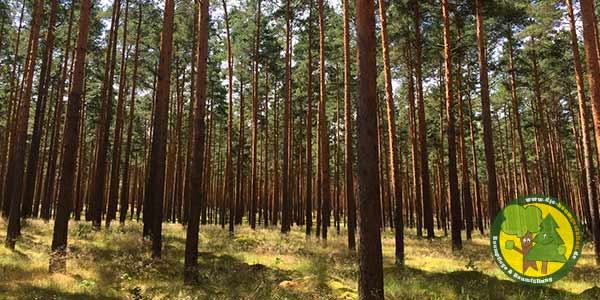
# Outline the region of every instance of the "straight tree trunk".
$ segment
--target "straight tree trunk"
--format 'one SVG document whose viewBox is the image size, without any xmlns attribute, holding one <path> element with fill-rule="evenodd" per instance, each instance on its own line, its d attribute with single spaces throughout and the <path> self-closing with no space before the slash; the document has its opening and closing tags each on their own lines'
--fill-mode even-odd
<svg viewBox="0 0 600 300">
<path fill-rule="evenodd" d="M 125 17 L 123 25 L 123 33 L 122 48 L 120 67 L 120 74 L 118 95 L 117 99 L 116 116 L 113 143 L 112 163 L 109 189 L 108 210 L 105 222 L 107 230 L 110 226 L 110 222 L 116 218 L 117 205 L 119 196 L 119 179 L 121 164 L 121 146 L 122 148 L 123 120 L 126 82 L 127 62 L 127 28 L 129 9 L 129 0 L 125 0 Z"/>
<path fill-rule="evenodd" d="M 44 161 L 47 161 L 50 157 L 50 152 L 44 149 L 48 149 L 50 139 L 51 135 L 53 120 L 52 116 L 53 114 L 52 108 L 53 106 L 49 104 L 47 113 L 49 117 L 46 120 L 44 125 L 46 129 L 44 135 L 44 139 L 42 145 L 42 149 L 40 154 L 42 159 L 41 165 L 38 169 L 38 179 L 39 181 L 36 185 L 36 189 L 34 192 L 33 210 L 32 211 L 31 217 L 36 218 L 39 216 L 39 210 L 41 198 L 43 197 L 42 191 L 44 186 L 44 173 Z M 49 93 L 50 96 L 54 95 L 58 84 L 58 82 L 54 83 L 56 84 L 51 85 L 51 89 Z M 61 65 L 60 61 L 58 65 Z"/>
<path fill-rule="evenodd" d="M 71 5 L 68 30 L 67 31 L 67 37 L 63 55 L 64 55 L 61 70 L 61 75 L 57 89 L 57 98 L 53 114 L 50 138 L 49 159 L 46 172 L 46 177 L 43 189 L 43 195 L 40 195 L 41 209 L 41 217 L 45 220 L 50 220 L 50 206 L 53 201 L 54 189 L 54 185 L 56 174 L 56 162 L 59 150 L 58 151 L 58 146 L 60 126 L 63 105 L 61 99 L 63 98 L 64 86 L 67 80 L 68 71 L 69 55 L 71 52 L 70 46 L 72 30 L 74 9 L 74 5 Z M 73 62 L 72 67 L 74 66 L 74 60 Z"/>
<path fill-rule="evenodd" d="M 10 152 L 9 156 L 10 158 L 7 179 L 10 183 L 7 187 L 8 193 L 4 196 L 10 199 L 10 205 L 7 230 L 6 245 L 9 249 L 14 249 L 17 238 L 20 234 L 21 210 L 21 200 L 24 177 L 26 144 L 30 105 L 32 96 L 33 78 L 36 62 L 38 45 L 38 41 L 44 6 L 43 0 L 35 1 L 32 19 L 30 27 L 30 47 L 23 72 L 23 83 L 16 123 L 16 129 L 14 139 L 11 139 Z"/>
<path fill-rule="evenodd" d="M 395 241 L 396 245 L 395 254 L 396 264 L 401 266 L 404 265 L 404 232 L 402 198 L 402 187 L 400 165 L 398 150 L 398 143 L 395 125 L 396 127 L 395 117 L 396 111 L 393 97 L 391 71 L 388 44 L 386 12 L 387 8 L 387 3 L 383 0 L 378 0 L 381 31 L 381 39 L 383 56 L 386 99 L 388 134 L 388 149 L 390 177 L 392 191 L 395 202 L 395 207 L 394 212 L 395 218 L 394 222 L 395 230 Z"/>
<path fill-rule="evenodd" d="M 350 45 L 349 36 L 350 34 L 348 0 L 343 0 L 344 43 L 344 131 L 344 166 L 345 188 L 345 195 L 348 235 L 348 246 L 351 251 L 354 251 L 356 247 L 355 235 L 356 225 L 356 204 L 354 194 L 353 166 L 354 160 L 352 129 L 352 111 L 350 91 L 351 70 L 350 69 Z"/>
<path fill-rule="evenodd" d="M 150 239 L 152 232 L 152 217 L 153 211 L 150 200 L 151 196 L 150 189 L 151 188 L 149 174 L 151 160 L 150 159 L 152 154 L 151 150 L 155 125 L 156 88 L 158 77 L 158 61 L 154 67 L 153 78 L 151 110 L 152 113 L 149 122 L 150 127 L 145 142 L 145 150 L 144 157 L 146 161 L 144 168 L 144 183 L 143 222 L 143 238 Z"/>
<path fill-rule="evenodd" d="M 482 201 L 480 190 L 480 184 L 478 176 L 478 166 L 476 149 L 475 144 L 475 140 L 473 118 L 473 114 L 471 98 L 469 93 L 467 93 L 468 108 L 469 120 L 470 144 L 472 160 L 473 176 L 473 183 L 475 191 L 474 193 L 475 201 L 477 209 L 477 225 L 482 235 L 484 232 L 484 217 Z M 466 89 L 470 91 L 470 87 Z M 471 85 L 467 83 L 467 86 Z M 471 72 L 466 72 L 469 74 Z"/>
<path fill-rule="evenodd" d="M 222 1 L 226 28 L 228 75 L 228 96 L 227 143 L 227 154 L 225 170 L 225 198 L 227 202 L 229 210 L 229 231 L 232 235 L 234 233 L 235 209 L 233 178 L 233 171 L 232 169 L 233 165 L 232 156 L 233 146 L 232 142 L 233 128 L 233 63 L 231 51 L 231 42 L 228 13 L 226 0 Z"/>
<path fill-rule="evenodd" d="M 174 4 L 174 0 L 166 0 L 165 6 L 160 49 L 160 56 L 158 70 L 158 80 L 156 90 L 156 98 L 154 106 L 154 125 L 150 157 L 149 174 L 149 185 L 148 189 L 150 210 L 152 211 L 152 257 L 156 259 L 161 257 L 162 240 L 162 212 L 165 187 L 165 174 L 166 152 L 168 128 L 168 113 L 170 90 L 171 60 L 172 56 L 173 32 Z"/>
<path fill-rule="evenodd" d="M 419 225 L 423 216 L 424 226 L 427 231 L 427 238 L 431 238 L 435 237 L 433 219 L 433 206 L 431 194 L 431 185 L 429 173 L 429 157 L 427 145 L 427 132 L 425 114 L 424 94 L 423 89 L 422 66 L 422 48 L 421 25 L 421 17 L 419 1 L 415 0 L 414 5 L 415 41 L 415 54 L 416 58 L 415 73 L 417 92 L 418 114 L 419 132 L 420 174 L 421 191 L 422 199 L 416 199 L 417 221 L 417 235 L 420 236 L 421 226 Z"/>
<path fill-rule="evenodd" d="M 313 114 L 312 103 L 313 91 L 312 87 L 313 69 L 312 45 L 313 17 L 313 0 L 308 0 L 309 4 L 308 34 L 307 63 L 307 102 L 306 137 L 306 192 L 305 205 L 306 213 L 305 211 L 306 219 L 305 223 L 306 229 L 306 236 L 310 236 L 312 229 L 312 213 L 313 209 L 312 205 L 313 199 L 313 189 L 312 187 L 313 175 L 312 144 L 312 130 Z"/>
<path fill-rule="evenodd" d="M 336 63 L 335 83 L 336 95 L 336 123 L 335 146 L 335 208 L 334 223 L 338 236 L 340 233 L 340 179 L 339 181 L 340 173 L 340 133 L 339 135 L 340 127 L 339 104 L 340 97 L 339 88 L 339 67 Z"/>
<path fill-rule="evenodd" d="M 269 99 L 269 72 L 268 65 L 265 65 L 264 71 L 265 73 L 265 93 L 264 108 L 265 112 L 264 117 L 265 122 L 264 126 L 264 130 L 263 157 L 263 167 L 264 171 L 263 176 L 263 190 L 261 196 L 262 197 L 261 202 L 263 213 L 264 228 L 268 228 L 269 212 L 268 206 L 269 200 L 268 194 L 269 178 L 268 162 L 269 158 L 268 148 L 269 142 L 269 124 L 268 120 L 269 116 L 269 109 L 268 105 Z"/>
<path fill-rule="evenodd" d="M 48 24 L 45 41 L 46 41 L 43 55 L 43 59 L 40 71 L 38 90 L 38 99 L 36 103 L 35 113 L 32 138 L 29 153 L 24 185 L 22 212 L 25 218 L 31 215 L 34 193 L 37 184 L 36 179 L 38 172 L 39 149 L 42 135 L 42 124 L 44 121 L 44 113 L 46 109 L 46 101 L 50 75 L 52 67 L 52 56 L 54 49 L 56 12 L 58 4 L 58 0 L 52 0 L 50 4 L 50 8 Z"/>
<path fill-rule="evenodd" d="M 493 134 L 489 95 L 489 90 L 486 45 L 486 38 L 483 20 L 482 11 L 483 7 L 482 0 L 475 0 L 478 53 L 480 69 L 480 80 L 481 90 L 482 108 L 484 151 L 485 153 L 486 167 L 488 178 L 488 216 L 490 220 L 494 219 L 499 210 L 497 187 L 495 159 L 493 138 Z"/>
<path fill-rule="evenodd" d="M 101 105 L 96 134 L 97 142 L 95 158 L 94 164 L 95 168 L 91 189 L 91 204 L 93 208 L 92 219 L 93 228 L 99 231 L 101 224 L 101 220 L 105 205 L 105 195 L 107 160 L 107 155 L 109 139 L 109 134 L 113 89 L 114 73 L 116 57 L 116 48 L 120 10 L 120 0 L 115 0 L 113 4 L 113 13 L 105 62 L 104 79 L 101 94 Z"/>
<path fill-rule="evenodd" d="M 319 149 L 319 158 L 321 161 L 321 168 L 319 171 L 321 174 L 320 188 L 322 189 L 322 223 L 321 234 L 323 239 L 327 241 L 328 228 L 330 224 L 330 205 L 331 200 L 330 183 L 330 171 L 329 158 L 330 154 L 329 145 L 328 123 L 326 113 L 326 96 L 325 83 L 326 79 L 325 72 L 325 26 L 323 0 L 318 0 L 319 20 L 319 31 L 320 65 L 319 69 L 320 73 L 320 94 L 319 105 L 318 128 L 321 147 Z"/>
<path fill-rule="evenodd" d="M 281 197 L 279 186 L 280 181 L 279 176 L 279 117 L 278 104 L 279 100 L 278 97 L 278 93 L 274 93 L 274 141 L 273 150 L 274 154 L 273 165 L 274 170 L 273 181 L 273 200 L 271 216 L 271 223 L 273 226 L 277 226 L 278 220 Z"/>
<path fill-rule="evenodd" d="M 377 124 L 376 59 L 374 0 L 356 0 L 356 17 L 358 72 L 358 98 L 357 117 L 358 139 L 358 174 L 360 223 L 359 228 L 360 239 L 359 248 L 359 273 L 358 284 L 359 300 L 377 300 L 384 299 L 381 235 L 378 222 L 372 221 L 380 219 L 380 204 L 375 199 L 379 199 L 378 165 L 376 141 Z"/>
<path fill-rule="evenodd" d="M 516 88 L 516 72 L 514 64 L 513 53 L 513 48 L 512 27 L 508 32 L 508 37 L 509 65 L 511 80 L 511 103 L 515 121 L 514 125 L 516 129 L 518 134 L 519 144 L 519 148 L 521 175 L 521 184 L 524 188 L 524 193 L 528 195 L 530 191 L 529 184 L 529 178 L 526 153 L 525 150 L 524 141 L 522 131 L 520 118 L 519 105 Z"/>
<path fill-rule="evenodd" d="M 409 226 L 411 227 L 415 225 L 413 217 L 413 209 L 419 206 L 419 207 L 422 212 L 420 175 L 421 173 L 419 165 L 420 160 L 419 145 L 417 127 L 417 123 L 415 111 L 415 93 L 413 71 L 414 71 L 412 53 L 408 43 L 404 52 L 406 53 L 406 65 L 408 70 L 407 74 L 408 80 L 408 96 L 407 98 L 409 106 L 409 127 L 411 143 L 411 149 L 413 182 L 412 193 L 414 195 L 413 199 L 407 199 L 408 207 L 409 208 L 408 217 Z M 418 217 L 419 227 L 422 227 L 422 218 Z M 419 212 L 419 217 L 423 213 Z"/>
<path fill-rule="evenodd" d="M 545 100 L 542 96 L 541 85 L 541 78 L 539 68 L 539 58 L 535 49 L 537 46 L 536 40 L 532 36 L 531 41 L 533 45 L 533 50 L 531 54 L 532 63 L 533 79 L 532 87 L 534 96 L 532 100 L 532 106 L 534 109 L 534 122 L 539 133 L 543 158 L 543 163 L 547 172 L 544 174 L 543 179 L 548 178 L 547 193 L 559 196 L 557 193 L 558 184 L 557 184 L 553 161 L 552 162 L 553 150 L 549 145 L 550 138 L 548 133 L 549 123 L 546 117 L 546 107 Z"/>
<path fill-rule="evenodd" d="M 191 196 L 191 177 L 193 149 L 194 113 L 194 101 L 191 100 L 189 105 L 188 114 L 188 122 L 186 132 L 186 168 L 183 201 L 183 210 L 182 223 L 186 225 L 189 218 L 189 212 Z M 191 76 L 190 91 L 191 99 L 195 94 L 195 79 L 196 73 L 194 60 L 196 56 L 196 47 L 198 15 L 198 0 L 194 0 L 194 14 L 191 26 L 192 37 L 191 54 L 192 59 L 191 66 Z"/>
<path fill-rule="evenodd" d="M 162 219 L 167 222 L 171 221 L 172 211 L 174 202 L 173 193 L 175 165 L 176 139 L 175 124 L 168 121 L 167 131 L 166 162 L 165 168 L 164 195 L 162 209 L 163 215 Z M 169 99 L 169 106 L 166 120 L 172 120 L 177 118 L 177 113 L 176 108 L 179 95 L 179 84 L 180 78 L 179 74 L 180 68 L 179 66 L 180 58 L 176 56 L 174 66 L 174 89 L 170 90 Z M 177 55 L 177 48 L 175 52 Z"/>
<path fill-rule="evenodd" d="M 215 151 L 215 146 L 213 142 L 213 135 L 215 131 L 214 126 L 214 99 L 211 98 L 208 107 L 208 112 L 206 117 L 208 124 L 205 130 L 206 144 L 203 155 L 204 159 L 203 168 L 203 174 L 205 174 L 201 182 L 203 186 L 202 188 L 203 192 L 203 200 L 201 208 L 202 211 L 201 216 L 201 224 L 203 225 L 207 224 L 207 213 L 210 213 L 210 223 L 214 224 L 212 216 L 215 206 L 215 202 L 213 201 L 208 202 L 207 199 L 212 199 L 212 185 L 215 176 L 213 170 L 212 155 Z"/>
<path fill-rule="evenodd" d="M 183 68 L 181 83 L 178 93 L 176 102 L 177 116 L 175 129 L 176 143 L 176 150 L 173 155 L 176 155 L 175 170 L 174 188 L 173 197 L 174 199 L 172 223 L 181 222 L 181 211 L 183 187 L 183 139 L 182 135 L 183 117 L 184 88 L 186 80 L 186 72 Z"/>
<path fill-rule="evenodd" d="M 135 108 L 135 100 L 137 84 L 137 79 L 139 56 L 139 46 L 141 33 L 142 17 L 143 16 L 142 9 L 142 5 L 138 4 L 139 11 L 138 12 L 138 20 L 136 34 L 136 39 L 134 51 L 134 57 L 132 79 L 132 87 L 129 108 L 129 112 L 126 143 L 125 148 L 125 157 L 123 169 L 123 175 L 120 206 L 120 223 L 124 224 L 129 204 L 130 192 L 130 176 L 132 175 L 130 163 L 131 155 L 134 114 Z M 135 181 L 131 182 L 135 185 Z"/>
<path fill-rule="evenodd" d="M 440 92 L 439 111 L 439 145 L 437 153 L 438 163 L 437 162 L 438 176 L 438 189 L 437 194 L 438 220 L 440 220 L 444 232 L 444 236 L 447 236 L 448 222 L 448 195 L 449 190 L 446 185 L 444 150 L 444 135 L 446 131 L 446 126 L 443 125 L 444 119 L 445 95 Z M 444 74 L 442 72 L 442 59 L 440 62 L 439 76 L 438 81 L 440 91 L 443 91 Z"/>
<path fill-rule="evenodd" d="M 593 162 L 593 155 L 590 146 L 588 108 L 587 110 L 583 70 L 581 63 L 581 59 L 574 14 L 572 0 L 566 1 L 569 20 L 571 43 L 571 47 L 573 54 L 573 61 L 575 72 L 575 78 L 577 89 L 579 116 L 579 124 L 582 137 L 583 151 L 582 155 L 580 155 L 581 150 L 577 148 L 578 160 L 578 168 L 585 179 L 585 185 L 582 189 L 583 199 L 582 203 L 584 207 L 583 212 L 588 226 L 593 224 L 593 220 L 591 220 L 591 211 L 588 209 L 590 200 L 597 201 L 597 196 L 596 177 Z M 578 143 L 575 145 L 579 148 L 579 140 L 575 125 L 573 125 L 573 132 L 577 139 Z M 571 113 L 574 118 L 575 113 Z M 583 155 L 583 164 L 581 158 Z"/>
<path fill-rule="evenodd" d="M 13 60 L 10 78 L 10 84 L 8 115 L 6 119 L 6 133 L 3 138 L 1 157 L 0 182 L 0 190 L 2 202 L 2 215 L 8 217 L 9 213 L 10 199 L 6 195 L 8 192 L 7 182 L 8 178 L 6 175 L 10 161 L 9 144 L 11 136 L 14 136 L 14 115 L 16 115 L 16 107 L 18 102 L 15 95 L 17 87 L 16 86 L 16 73 L 17 69 L 20 44 L 20 38 L 23 25 L 23 19 L 25 7 L 25 1 L 22 1 L 19 21 L 19 25 L 17 30 L 15 46 L 13 54 Z"/>
<path fill-rule="evenodd" d="M 192 178 L 192 182 L 198 183 L 203 181 L 203 176 L 202 172 L 204 164 L 204 159 L 203 155 L 204 151 L 205 127 L 205 108 L 207 73 L 208 45 L 209 27 L 209 6 L 208 1 L 201 1 L 200 6 L 198 22 L 197 56 L 196 61 L 197 66 L 196 89 L 195 99 L 196 103 L 195 117 L 194 144 Z M 198 253 L 198 239 L 200 215 L 204 194 L 200 184 L 193 184 L 191 187 L 192 200 L 190 204 L 190 214 L 189 223 L 186 232 L 186 243 L 184 267 L 184 283 L 191 284 L 198 282 L 198 265 L 197 261 Z"/>
<path fill-rule="evenodd" d="M 471 194 L 467 157 L 466 152 L 464 127 L 463 106 L 462 67 L 462 47 L 459 46 L 457 62 L 457 70 L 456 79 L 457 89 L 458 111 L 459 118 L 458 123 L 459 147 L 460 151 L 459 151 L 461 174 L 461 183 L 460 190 L 462 205 L 464 212 L 463 217 L 465 221 L 466 240 L 471 240 L 473 228 L 473 208 Z M 460 42 L 462 39 L 462 24 L 458 17 L 456 21 L 458 34 L 456 39 Z"/>
<path fill-rule="evenodd" d="M 74 219 L 79 222 L 81 218 L 81 213 L 83 209 L 83 194 L 84 196 L 83 188 L 84 176 L 86 164 L 86 148 L 87 144 L 85 142 L 86 129 L 84 119 L 85 121 L 85 102 L 86 84 L 84 83 L 81 109 L 79 119 L 80 117 L 80 125 L 78 131 L 79 139 L 80 143 L 78 143 L 77 150 L 77 157 L 75 186 L 75 190 L 74 195 L 75 199 L 73 200 L 74 208 Z M 85 77 L 85 71 L 84 74 Z"/>
<path fill-rule="evenodd" d="M 289 133 L 291 124 L 290 120 L 291 116 L 291 100 L 289 96 L 291 89 L 290 83 L 291 71 L 291 55 L 290 50 L 291 42 L 290 38 L 291 24 L 291 15 L 290 0 L 286 0 L 286 9 L 285 13 L 286 23 L 286 39 L 285 62 L 285 79 L 284 87 L 285 99 L 283 143 L 283 147 L 282 182 L 282 222 L 281 233 L 288 233 L 291 228 L 291 216 L 292 204 L 289 172 L 290 166 L 289 155 L 291 142 Z"/>
<path fill-rule="evenodd" d="M 64 134 L 63 150 L 64 158 L 62 162 L 62 175 L 60 189 L 62 197 L 59 200 L 55 219 L 52 244 L 52 253 L 49 264 L 49 268 L 50 272 L 66 272 L 66 259 L 67 245 L 68 223 L 71 210 L 74 178 L 76 166 L 76 158 L 77 144 L 79 144 L 79 137 L 78 132 L 80 120 L 80 112 L 82 104 L 82 95 L 84 83 L 85 62 L 87 46 L 89 22 L 91 7 L 90 0 L 81 0 L 78 26 L 79 30 L 74 59 L 73 79 L 68 99 L 67 115 Z"/>
<path fill-rule="evenodd" d="M 236 175 L 236 223 L 241 225 L 243 216 L 244 182 L 243 170 L 244 164 L 244 98 L 244 83 L 240 75 L 240 92 L 239 90 L 240 99 L 239 110 L 240 108 L 239 126 L 238 143 Z"/>
<path fill-rule="evenodd" d="M 256 219 L 257 203 L 258 189 L 257 158 L 258 121 L 257 117 L 258 109 L 258 93 L 259 55 L 261 19 L 261 0 L 259 0 L 256 17 L 255 46 L 254 50 L 253 73 L 253 81 L 252 96 L 253 100 L 252 105 L 252 128 L 251 151 L 251 192 L 250 215 L 249 221 L 252 229 L 256 229 Z"/>
<path fill-rule="evenodd" d="M 450 32 L 450 9 L 448 0 L 442 0 L 442 11 L 444 39 L 445 82 L 446 113 L 448 148 L 448 173 L 450 192 L 451 220 L 451 227 L 452 247 L 455 252 L 462 248 L 461 231 L 462 220 L 461 216 L 460 195 L 458 187 L 457 165 L 456 158 L 456 151 L 454 105 L 452 80 L 452 46 Z"/>
<path fill-rule="evenodd" d="M 598 56 L 596 21 L 594 13 L 594 0 L 581 0 L 580 9 L 581 9 L 583 25 L 585 55 L 587 68 L 588 80 L 591 95 L 592 105 L 592 111 L 594 130 L 595 134 L 596 150 L 600 156 L 600 66 L 597 58 Z M 598 266 L 600 263 L 600 220 L 598 206 L 598 201 L 590 201 L 592 205 L 589 209 L 592 209 L 592 218 L 593 222 L 592 227 L 594 243 L 596 263 Z"/>
</svg>

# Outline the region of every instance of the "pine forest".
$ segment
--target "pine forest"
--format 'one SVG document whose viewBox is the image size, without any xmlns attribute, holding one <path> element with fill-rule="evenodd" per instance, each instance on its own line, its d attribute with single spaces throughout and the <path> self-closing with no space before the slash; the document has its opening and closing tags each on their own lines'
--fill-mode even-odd
<svg viewBox="0 0 600 300">
<path fill-rule="evenodd" d="M 600 299 L 600 39 L 598 28 L 599 0 L 5 0 L 0 1 L 0 240 L 0 299 L 137 299 L 353 299 L 368 300 L 391 299 L 490 299 Z M 496 216 L 501 216 L 501 238 L 515 238 L 503 244 L 525 274 L 550 274 L 562 263 L 573 267 L 563 279 L 539 287 L 516 282 L 493 260 Z M 577 219 L 581 228 L 566 239 L 560 216 L 510 203 L 527 195 L 549 196 L 559 200 Z M 585 242 L 580 254 L 572 243 L 578 238 Z M 536 222 L 518 223 L 518 217 Z"/>
</svg>

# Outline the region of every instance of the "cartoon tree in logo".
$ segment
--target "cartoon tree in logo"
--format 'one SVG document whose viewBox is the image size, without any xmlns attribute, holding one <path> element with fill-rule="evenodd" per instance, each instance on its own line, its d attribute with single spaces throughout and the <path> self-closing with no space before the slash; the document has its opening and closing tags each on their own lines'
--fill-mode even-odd
<svg viewBox="0 0 600 300">
<path fill-rule="evenodd" d="M 534 206 L 525 207 L 517 204 L 512 204 L 505 207 L 503 211 L 504 220 L 501 226 L 501 229 L 505 234 L 519 237 L 520 243 L 520 247 L 514 244 L 516 243 L 512 240 L 508 240 L 505 245 L 506 249 L 518 251 L 523 257 L 523 273 L 525 273 L 529 267 L 538 271 L 536 261 L 527 257 L 531 250 L 532 250 L 533 234 L 539 231 L 542 218 L 542 214 L 540 209 Z"/>
<path fill-rule="evenodd" d="M 541 230 L 535 237 L 533 241 L 535 244 L 533 247 L 525 257 L 526 260 L 542 261 L 542 266 L 541 270 L 542 274 L 547 274 L 547 268 L 548 262 L 559 262 L 563 263 L 567 261 L 565 257 L 566 248 L 562 239 L 557 231 L 558 225 L 550 213 L 548 214 L 541 223 Z"/>
</svg>

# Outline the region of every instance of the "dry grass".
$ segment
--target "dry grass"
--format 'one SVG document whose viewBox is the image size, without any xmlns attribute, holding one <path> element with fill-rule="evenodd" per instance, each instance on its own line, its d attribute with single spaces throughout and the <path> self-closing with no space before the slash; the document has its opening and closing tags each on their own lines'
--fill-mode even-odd
<svg viewBox="0 0 600 300">
<path fill-rule="evenodd" d="M 185 242 L 185 231 L 180 224 L 164 224 L 164 256 L 159 262 L 150 258 L 149 243 L 141 239 L 141 224 L 129 223 L 122 227 L 116 224 L 108 231 L 93 232 L 88 222 L 70 222 L 68 273 L 50 275 L 47 271 L 53 224 L 33 219 L 24 224 L 21 237 L 14 252 L 0 246 L 0 299 L 186 299 L 356 299 L 358 268 L 355 254 L 347 250 L 345 232 L 338 235 L 333 232 L 326 244 L 313 237 L 307 239 L 301 228 L 295 228 L 289 235 L 281 235 L 278 229 L 258 229 L 254 232 L 245 226 L 237 229 L 234 238 L 218 226 L 201 227 L 200 248 L 201 284 L 190 288 L 181 284 Z M 452 253 L 448 239 L 443 237 L 433 240 L 417 239 L 413 231 L 408 229 L 406 243 L 406 268 L 394 267 L 394 251 L 393 232 L 383 232 L 386 299 L 529 299 L 600 299 L 596 286 L 600 285 L 600 268 L 593 265 L 592 250 L 588 244 L 576 268 L 568 277 L 548 287 L 527 287 L 510 281 L 495 265 L 491 258 L 487 238 L 479 236 L 465 243 L 464 251 L 459 254 Z M 5 238 L 6 224 L 0 220 L 0 240 Z"/>
</svg>

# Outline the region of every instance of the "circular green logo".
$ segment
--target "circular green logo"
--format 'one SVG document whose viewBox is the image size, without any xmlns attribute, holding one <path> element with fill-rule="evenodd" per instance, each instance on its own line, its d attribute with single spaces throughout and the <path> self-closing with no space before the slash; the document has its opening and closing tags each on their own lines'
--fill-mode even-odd
<svg viewBox="0 0 600 300">
<path fill-rule="evenodd" d="M 529 285 L 543 285 L 552 283 L 557 281 L 569 273 L 574 267 L 582 252 L 583 238 L 581 226 L 575 215 L 570 208 L 555 198 L 542 195 L 531 195 L 525 197 L 521 197 L 504 207 L 496 217 L 491 229 L 490 238 L 492 254 L 496 263 L 504 273 L 514 280 Z"/>
</svg>

